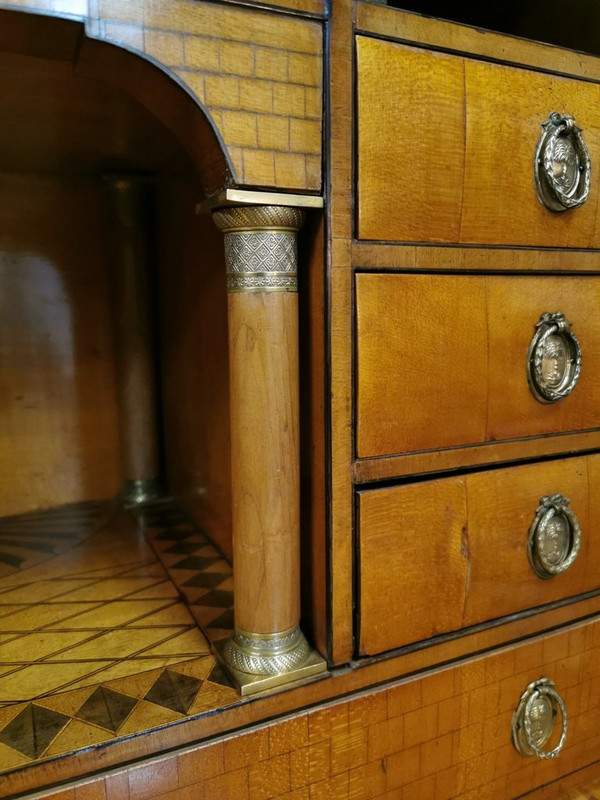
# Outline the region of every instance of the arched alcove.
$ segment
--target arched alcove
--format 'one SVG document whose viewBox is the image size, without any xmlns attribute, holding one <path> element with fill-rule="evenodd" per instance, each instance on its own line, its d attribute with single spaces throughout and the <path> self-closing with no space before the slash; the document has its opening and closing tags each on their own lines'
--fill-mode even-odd
<svg viewBox="0 0 600 800">
<path fill-rule="evenodd" d="M 73 131 L 63 130 L 64 140 L 63 151 L 87 152 L 89 158 L 98 156 L 136 158 L 131 148 L 125 154 L 127 138 L 118 143 L 113 139 L 103 140 L 102 133 L 109 129 L 124 133 L 120 120 L 128 114 L 111 113 L 111 104 L 118 106 L 117 94 L 121 92 L 121 105 L 128 99 L 147 112 L 169 132 L 188 155 L 201 184 L 204 196 L 212 195 L 235 180 L 232 166 L 219 133 L 207 112 L 172 73 L 166 73 L 158 62 L 126 48 L 88 37 L 83 24 L 52 16 L 44 16 L 24 11 L 0 10 L 0 53 L 4 59 L 17 56 L 45 63 L 48 83 L 62 82 L 65 88 L 54 96 L 58 99 L 62 96 L 65 108 L 68 102 L 67 73 L 72 73 L 72 83 L 89 101 L 88 106 L 71 105 Z M 95 129 L 79 130 L 95 97 L 97 109 L 104 108 L 104 124 Z M 36 72 L 30 60 L 28 68 L 22 65 L 15 83 L 2 89 L 18 90 L 20 80 L 27 81 L 27 71 Z M 32 135 L 50 151 L 54 144 L 48 141 L 43 127 L 37 124 Z M 41 91 L 29 93 L 30 101 L 42 95 Z M 26 121 L 22 118 L 10 120 L 13 124 Z M 11 129 L 4 131 L 5 138 L 11 135 Z M 38 116 L 32 107 L 33 119 Z M 23 105 L 29 101 L 24 95 Z"/>
<path fill-rule="evenodd" d="M 197 217 L 196 206 L 237 181 L 216 127 L 186 89 L 157 65 L 132 52 L 88 37 L 80 23 L 21 12 L 0 11 L 0 107 L 5 121 L 0 136 L 0 385 L 7 388 L 0 421 L 7 446 L 0 455 L 0 589 L 9 621 L 2 640 L 5 669 L 0 704 L 11 708 L 0 724 L 0 743 L 19 792 L 38 788 L 208 736 L 203 717 L 238 703 L 238 695 L 216 660 L 212 647 L 231 636 L 233 624 L 227 293 L 222 236 L 208 215 Z M 129 477 L 124 468 L 123 406 L 117 395 L 132 375 L 120 366 L 122 294 L 135 306 L 138 294 L 118 285 L 142 225 L 129 234 L 132 206 L 122 207 L 107 187 L 139 182 L 152 186 L 152 203 L 144 209 L 144 267 L 153 303 L 148 351 L 153 354 L 157 433 L 164 501 L 121 514 L 123 504 L 112 503 Z M 320 276 L 324 244 L 320 220 L 312 220 L 303 258 Z M 294 365 L 296 310 L 287 304 L 291 358 Z M 306 401 L 300 426 L 305 434 L 318 426 Z M 312 496 L 305 489 L 302 514 L 304 527 L 311 525 Z M 298 626 L 298 602 L 288 593 L 304 659 L 307 646 Z M 309 340 L 308 296 L 301 311 L 300 332 Z M 299 561 L 296 532 L 290 524 L 290 564 Z M 306 667 L 315 676 L 325 663 L 311 652 Z M 304 383 L 309 386 L 311 350 L 300 365 Z M 294 385 L 288 415 L 291 431 L 298 404 Z M 302 465 L 305 488 L 310 483 L 308 447 Z M 323 300 L 321 276 L 309 288 Z M 309 548 L 304 549 L 305 570 L 311 569 Z M 306 582 L 305 606 L 310 606 L 310 582 Z M 309 274 L 300 275 L 300 284 L 309 287 Z M 322 384 L 310 387 L 316 397 Z"/>
<path fill-rule="evenodd" d="M 106 222 L 106 202 L 99 177 L 106 172 L 149 175 L 154 187 L 154 207 L 148 230 L 156 353 L 162 478 L 169 492 L 187 499 L 226 552 L 230 550 L 226 300 L 221 238 L 209 219 L 195 217 L 195 204 L 233 182 L 231 165 L 214 124 L 186 89 L 157 65 L 128 50 L 86 36 L 82 23 L 17 11 L 0 11 L 0 107 L 4 121 L 0 136 L 0 382 L 6 389 L 1 423 L 8 446 L 0 460 L 0 517 L 116 495 L 122 483 L 112 313 L 115 272 Z"/>
</svg>

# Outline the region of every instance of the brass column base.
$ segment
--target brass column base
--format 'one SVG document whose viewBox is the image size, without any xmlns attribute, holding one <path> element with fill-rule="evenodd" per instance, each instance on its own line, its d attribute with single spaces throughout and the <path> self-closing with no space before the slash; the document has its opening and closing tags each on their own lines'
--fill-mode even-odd
<svg viewBox="0 0 600 800">
<path fill-rule="evenodd" d="M 126 507 L 137 506 L 156 501 L 161 497 L 161 486 L 158 478 L 144 480 L 126 480 L 119 496 L 122 505 Z"/>
<path fill-rule="evenodd" d="M 326 671 L 326 662 L 320 655 L 311 649 L 298 626 L 288 631 L 272 634 L 253 634 L 236 630 L 231 638 L 217 643 L 216 648 L 220 659 L 228 675 L 243 696 L 265 691 L 281 686 L 305 681 Z"/>
</svg>

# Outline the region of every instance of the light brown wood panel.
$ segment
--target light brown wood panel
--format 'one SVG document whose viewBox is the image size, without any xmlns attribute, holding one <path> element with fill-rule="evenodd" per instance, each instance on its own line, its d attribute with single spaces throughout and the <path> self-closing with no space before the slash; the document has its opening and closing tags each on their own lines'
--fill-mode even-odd
<svg viewBox="0 0 600 800">
<path fill-rule="evenodd" d="M 232 508 L 234 563 L 235 626 L 238 630 L 260 634 L 288 631 L 296 626 L 300 620 L 299 547 L 300 493 L 299 484 L 298 353 L 298 327 L 297 294 L 290 292 L 229 292 L 228 297 L 232 485 Z"/>
<path fill-rule="evenodd" d="M 458 241 L 464 165 L 464 79 L 462 59 L 438 53 L 430 53 L 366 37 L 357 37 L 358 89 L 358 236 L 362 239 L 422 240 L 448 242 Z"/>
<path fill-rule="evenodd" d="M 600 795 L 600 762 L 596 761 L 590 765 L 567 775 L 551 784 L 543 786 L 527 795 L 528 800 L 592 800 Z"/>
<path fill-rule="evenodd" d="M 584 800 L 598 796 L 588 783 L 586 795 L 557 795 L 548 784 L 561 776 L 565 786 L 575 786 L 576 770 L 593 762 L 598 776 L 599 714 L 600 699 L 598 693 L 600 635 L 597 617 L 579 625 L 440 669 L 416 676 L 276 720 L 258 728 L 240 731 L 236 737 L 220 738 L 116 771 L 104 772 L 83 781 L 57 787 L 57 793 L 43 794 L 52 800 L 143 800 L 178 800 L 200 798 L 215 800 L 284 797 L 288 800 L 363 798 L 376 797 L 388 800 L 446 800 L 455 796 L 465 800 L 508 800 L 541 785 L 546 788 L 533 796 L 539 800 Z M 566 704 L 570 725 L 565 745 L 558 758 L 542 760 L 518 755 L 510 740 L 512 712 L 528 683 L 542 675 L 550 677 Z M 262 698 L 254 707 L 273 699 Z M 559 718 L 552 739 L 558 736 Z M 594 773 L 583 772 L 589 780 Z"/>
<path fill-rule="evenodd" d="M 115 393 L 115 371 L 109 301 L 108 255 L 103 242 L 102 204 L 95 182 L 90 178 L 71 178 L 25 174 L 4 174 L 0 176 L 0 290 L 0 442 L 0 516 L 77 501 L 110 497 L 118 491 L 121 481 L 120 454 Z"/>
<path fill-rule="evenodd" d="M 554 455 L 567 455 L 577 451 L 588 451 L 600 448 L 600 431 L 595 429 L 591 431 L 569 434 L 551 435 L 537 438 L 508 440 L 504 442 L 452 448 L 453 449 L 424 451 L 384 457 L 374 457 L 355 461 L 353 473 L 357 483 L 364 483 L 407 475 L 423 474 L 465 467 L 520 461 Z"/>
<path fill-rule="evenodd" d="M 552 278 L 541 277 L 390 275 L 358 274 L 357 280 L 358 394 L 358 457 L 376 456 L 589 429 L 600 425 L 600 322 L 597 311 L 600 294 L 600 283 L 593 277 Z M 573 330 L 581 344 L 584 364 L 578 385 L 568 397 L 554 404 L 539 403 L 529 390 L 526 378 L 526 353 L 542 312 L 561 310 L 573 324 Z"/>
<path fill-rule="evenodd" d="M 235 732 L 251 724 L 337 698 L 345 694 L 365 690 L 363 697 L 385 682 L 397 682 L 400 678 L 460 659 L 475 652 L 485 652 L 509 642 L 533 636 L 521 652 L 517 668 L 522 671 L 525 664 L 542 664 L 541 654 L 547 649 L 553 653 L 556 647 L 552 639 L 545 645 L 549 635 L 553 637 L 558 626 L 564 626 L 560 634 L 570 641 L 573 636 L 573 646 L 581 648 L 581 623 L 564 628 L 575 620 L 587 619 L 600 613 L 600 598 L 596 596 L 570 606 L 541 610 L 532 615 L 511 619 L 501 626 L 488 627 L 471 634 L 433 643 L 430 647 L 411 649 L 398 655 L 366 659 L 356 662 L 353 669 L 339 671 L 334 681 L 327 678 L 232 705 L 218 714 L 210 713 L 174 722 L 148 732 L 143 736 L 116 738 L 101 748 L 93 748 L 35 763 L 31 767 L 7 774 L 0 774 L 0 792 L 11 793 L 30 791 L 113 767 L 122 774 L 120 765 L 176 748 L 207 740 L 227 732 Z M 492 682 L 505 665 L 503 675 L 511 662 L 511 646 L 475 661 L 474 675 L 467 679 L 472 688 L 486 674 Z M 427 675 L 423 675 L 424 687 L 432 687 Z M 587 649 L 592 645 L 587 634 L 583 639 Z"/>
<path fill-rule="evenodd" d="M 515 277 L 486 277 L 489 335 L 489 372 L 487 378 L 489 393 L 487 438 L 492 440 L 536 435 L 596 427 L 600 424 L 600 320 L 598 313 L 600 298 L 600 282 L 595 278 L 534 278 Z M 573 331 L 581 344 L 583 365 L 578 385 L 566 399 L 553 404 L 542 404 L 533 397 L 524 378 L 526 353 L 537 322 L 543 312 L 561 310 L 573 325 Z"/>
<path fill-rule="evenodd" d="M 542 130 L 540 126 L 552 111 L 571 114 L 582 129 L 593 165 L 600 163 L 600 118 L 598 85 L 494 64 L 488 64 L 466 59 L 465 64 L 465 92 L 467 111 L 466 152 L 460 241 L 464 243 L 483 243 L 585 248 L 598 245 L 595 235 L 598 194 L 597 170 L 593 170 L 590 195 L 583 207 L 562 213 L 551 212 L 541 205 L 536 195 L 533 176 L 533 155 Z"/>
<path fill-rule="evenodd" d="M 352 262 L 354 266 L 380 270 L 401 270 L 416 269 L 442 271 L 450 270 L 532 272 L 596 272 L 600 271 L 600 252 L 596 250 L 580 251 L 573 253 L 567 253 L 559 249 L 549 249 L 535 251 L 528 249 L 482 247 L 442 247 L 435 245 L 410 245 L 397 243 L 391 244 L 353 242 L 352 250 Z"/>
<path fill-rule="evenodd" d="M 468 556 L 463 539 L 467 510 L 467 498 L 464 481 L 458 478 L 409 486 L 359 493 L 360 556 L 360 655 L 373 654 L 461 627 L 468 575 Z"/>
<path fill-rule="evenodd" d="M 464 610 L 463 624 L 468 625 L 540 605 L 596 588 L 600 582 L 600 543 L 593 517 L 588 513 L 594 488 L 588 481 L 588 464 L 598 472 L 600 461 L 599 455 L 531 465 L 488 473 L 469 475 L 466 479 L 469 506 L 468 519 L 470 566 L 469 590 Z M 565 573 L 546 580 L 537 577 L 530 566 L 526 550 L 527 535 L 541 497 L 561 493 L 571 501 L 571 507 L 578 519 L 582 530 L 581 549 L 576 561 Z"/>
<path fill-rule="evenodd" d="M 350 67 L 354 37 L 352 24 L 354 5 L 353 0 L 336 0 L 336 12 L 330 20 L 330 39 L 331 65 L 328 88 L 330 101 L 330 139 L 327 156 L 331 177 L 331 194 L 327 206 L 329 239 L 327 243 L 330 262 L 326 271 L 326 285 L 329 304 L 326 341 L 329 366 L 326 402 L 330 403 L 330 428 L 328 432 L 331 464 L 330 486 L 328 499 L 330 560 L 328 569 L 330 581 L 329 626 L 327 633 L 330 643 L 329 654 L 330 664 L 344 664 L 351 658 L 353 649 L 352 588 L 353 541 L 349 533 L 353 525 L 353 485 L 349 467 L 352 457 L 352 321 L 350 312 L 352 291 L 352 279 L 350 243 L 353 222 L 352 209 L 352 121 L 353 85 Z"/>
<path fill-rule="evenodd" d="M 600 63 L 598 58 L 591 54 L 564 49 L 536 41 L 512 37 L 481 28 L 459 24 L 383 6 L 369 2 L 357 2 L 356 24 L 357 30 L 408 42 L 421 43 L 465 53 L 480 55 L 490 59 L 504 60 L 548 70 L 549 64 L 554 71 L 596 80 L 600 79 Z"/>
<path fill-rule="evenodd" d="M 485 439 L 487 389 L 485 378 L 488 372 L 486 334 L 485 284 L 477 277 L 437 276 L 374 275 L 358 274 L 356 278 L 357 296 L 358 395 L 357 403 L 358 457 L 378 455 L 479 442 Z"/>
<path fill-rule="evenodd" d="M 596 476 L 600 469 L 599 455 L 531 465 L 360 493 L 360 653 L 373 654 L 428 638 L 432 636 L 523 611 L 598 588 L 600 569 L 600 545 L 589 510 L 595 486 L 588 479 L 588 461 Z M 569 498 L 582 530 L 581 553 L 567 572 L 544 581 L 531 568 L 527 553 L 527 535 L 541 497 L 559 492 Z"/>
<path fill-rule="evenodd" d="M 476 60 L 359 36 L 357 40 L 358 68 L 358 233 L 360 239 L 586 248 L 597 245 L 598 182 L 593 171 L 589 200 L 580 208 L 563 214 L 545 210 L 535 194 L 532 161 L 542 124 L 553 110 L 571 114 L 581 127 L 594 165 L 600 160 L 600 133 L 599 90 L 597 84 Z"/>
<path fill-rule="evenodd" d="M 323 0 L 282 0 L 269 0 L 266 3 L 261 0 L 249 0 L 248 5 L 256 5 L 262 8 L 266 6 L 273 6 L 279 9 L 286 8 L 293 12 L 296 11 L 321 17 L 325 16 L 324 4 Z M 225 0 L 225 2 L 233 5 L 237 5 L 236 0 Z"/>
</svg>

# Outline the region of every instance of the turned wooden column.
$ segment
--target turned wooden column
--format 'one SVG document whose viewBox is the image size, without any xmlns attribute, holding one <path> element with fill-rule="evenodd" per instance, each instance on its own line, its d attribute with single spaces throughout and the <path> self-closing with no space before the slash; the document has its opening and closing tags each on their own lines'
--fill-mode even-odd
<svg viewBox="0 0 600 800">
<path fill-rule="evenodd" d="M 149 207 L 151 186 L 148 177 L 142 175 L 106 174 L 103 179 L 109 210 L 113 290 L 112 294 L 117 372 L 117 390 L 121 447 L 124 482 L 121 498 L 125 504 L 139 504 L 158 497 L 158 459 L 156 393 L 156 380 L 153 351 L 153 322 L 150 283 L 149 246 Z"/>
<path fill-rule="evenodd" d="M 266 205 L 221 208 L 212 212 L 216 224 L 224 233 L 228 291 L 233 522 L 234 606 L 235 632 L 222 648 L 222 656 L 243 692 L 254 691 L 324 670 L 326 664 L 312 652 L 299 626 L 300 615 L 299 400 L 297 272 L 297 234 L 305 218 L 301 208 Z"/>
</svg>

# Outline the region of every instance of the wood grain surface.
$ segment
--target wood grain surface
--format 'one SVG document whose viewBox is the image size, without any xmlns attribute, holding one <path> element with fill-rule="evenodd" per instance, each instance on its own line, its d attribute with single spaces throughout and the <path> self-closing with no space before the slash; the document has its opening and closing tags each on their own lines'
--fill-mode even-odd
<svg viewBox="0 0 600 800">
<path fill-rule="evenodd" d="M 466 150 L 460 242 L 587 248 L 598 246 L 597 228 L 598 178 L 592 167 L 592 184 L 589 198 L 583 206 L 570 212 L 552 213 L 539 202 L 534 188 L 533 159 L 536 145 L 542 131 L 541 125 L 552 111 L 570 114 L 583 129 L 583 135 L 593 165 L 600 164 L 600 137 L 599 86 L 595 84 L 465 59 Z"/>
<path fill-rule="evenodd" d="M 451 479 L 392 489 L 359 493 L 360 611 L 359 653 L 363 655 L 371 655 L 461 627 L 466 596 L 469 566 L 463 543 L 464 529 L 467 517 L 467 494 L 464 479 Z"/>
<path fill-rule="evenodd" d="M 0 355 L 1 414 L 0 431 L 0 516 L 82 500 L 108 498 L 120 489 L 121 474 L 113 349 L 109 302 L 108 255 L 103 240 L 101 198 L 94 181 L 86 176 L 75 178 L 26 174 L 1 174 L 0 179 Z"/>
<path fill-rule="evenodd" d="M 597 504 L 594 489 L 600 468 L 599 455 L 519 467 L 360 493 L 360 649 L 363 654 L 372 654 L 461 628 L 522 611 L 599 588 L 600 546 L 593 522 Z M 568 571 L 545 581 L 535 574 L 530 564 L 525 543 L 541 497 L 559 492 L 568 498 L 583 530 L 580 554 Z"/>
<path fill-rule="evenodd" d="M 516 462 L 534 458 L 542 458 L 554 455 L 566 455 L 600 449 L 600 431 L 594 428 L 592 431 L 524 439 L 517 439 L 471 446 L 457 447 L 439 450 L 419 451 L 398 455 L 357 459 L 354 464 L 353 474 L 357 483 L 362 484 L 407 475 L 427 474 L 465 467 L 482 466 L 504 462 Z"/>
<path fill-rule="evenodd" d="M 231 403 L 231 446 L 234 564 L 235 623 L 237 628 L 254 633 L 271 633 L 289 630 L 298 624 L 300 617 L 299 568 L 300 563 L 299 540 L 300 500 L 299 474 L 298 357 L 297 295 L 293 293 L 242 293 L 228 294 L 228 303 Z"/>
<path fill-rule="evenodd" d="M 357 294 L 358 380 L 358 457 L 363 457 L 432 449 L 595 428 L 600 420 L 597 409 L 600 398 L 600 323 L 597 316 L 600 286 L 595 278 L 403 275 L 358 274 L 356 278 Z M 579 381 L 571 395 L 555 404 L 544 404 L 535 399 L 526 382 L 526 359 L 528 347 L 542 312 L 563 310 L 580 342 L 584 366 Z"/>
<path fill-rule="evenodd" d="M 450 242 L 459 241 L 463 174 L 465 168 L 464 77 L 462 60 L 439 53 L 431 53 L 363 37 L 357 37 L 358 169 L 358 238 Z"/>
<path fill-rule="evenodd" d="M 398 9 L 369 2 L 358 2 L 356 12 L 356 29 L 361 32 L 374 34 L 411 43 L 418 43 L 461 53 L 480 55 L 486 59 L 505 61 L 534 68 L 551 69 L 559 73 L 596 80 L 600 79 L 600 64 L 598 58 L 592 53 L 579 52 L 523 38 L 513 37 L 482 28 L 459 24 L 416 13 L 404 12 Z M 560 18 L 555 18 L 554 25 L 561 25 Z"/>
<path fill-rule="evenodd" d="M 352 244 L 352 265 L 358 268 L 376 269 L 381 271 L 418 270 L 451 271 L 455 270 L 475 272 L 495 271 L 510 272 L 551 272 L 564 273 L 600 271 L 600 250 L 583 250 L 567 253 L 561 248 L 534 250 L 526 248 L 475 246 L 447 246 L 419 244 L 356 242 Z"/>
<path fill-rule="evenodd" d="M 50 800 L 124 800 L 186 800 L 190 798 L 255 800 L 276 797 L 288 800 L 326 799 L 443 800 L 457 796 L 464 800 L 507 800 L 518 797 L 541 785 L 545 789 L 533 796 L 542 799 L 587 800 L 595 795 L 557 794 L 548 784 L 560 778 L 564 787 L 572 787 L 579 776 L 573 772 L 593 763 L 584 774 L 587 780 L 598 777 L 599 646 L 598 618 L 439 669 L 391 683 L 251 729 L 136 764 L 65 785 L 45 794 Z M 511 718 L 516 705 L 527 684 L 543 675 L 554 681 L 567 706 L 570 730 L 560 757 L 543 761 L 518 755 L 510 740 Z M 343 681 L 356 672 L 350 671 L 337 680 Z M 260 702 L 268 705 L 275 698 L 263 698 Z M 245 705 L 249 712 L 259 702 Z M 201 720 L 211 725 L 215 717 Z M 291 693 L 279 694 L 280 700 Z"/>
<path fill-rule="evenodd" d="M 240 729 L 264 719 L 273 718 L 332 700 L 341 695 L 362 691 L 364 696 L 371 695 L 385 682 L 391 684 L 422 671 L 421 679 L 415 683 L 416 696 L 425 698 L 425 705 L 431 705 L 432 679 L 426 670 L 458 660 L 471 664 L 464 686 L 474 690 L 481 686 L 486 675 L 489 682 L 506 681 L 507 699 L 516 689 L 510 674 L 514 668 L 524 680 L 529 666 L 541 666 L 544 652 L 552 658 L 580 654 L 582 686 L 574 685 L 571 691 L 577 704 L 575 710 L 580 712 L 588 695 L 593 666 L 597 661 L 595 652 L 589 652 L 594 643 L 593 625 L 569 624 L 576 620 L 588 620 L 600 612 L 600 598 L 596 596 L 569 606 L 559 607 L 512 619 L 502 626 L 487 627 L 468 635 L 439 641 L 426 648 L 415 648 L 397 655 L 357 662 L 356 669 L 340 671 L 334 681 L 324 679 L 302 686 L 235 704 L 218 714 L 210 714 L 165 726 L 141 736 L 119 739 L 100 749 L 95 748 L 36 764 L 29 768 L 0 776 L 0 789 L 4 794 L 31 791 L 60 783 L 64 787 L 67 780 L 99 772 L 98 781 L 102 787 L 105 775 L 107 796 L 119 800 L 127 796 L 127 776 L 121 765 L 143 758 L 142 770 L 149 766 L 151 790 L 156 788 L 153 764 L 147 761 L 150 756 L 157 763 L 176 756 L 159 756 L 166 748 L 177 749 L 190 768 L 189 779 L 196 756 L 187 755 L 196 751 L 194 744 L 228 732 L 235 738 Z M 97 800 L 93 792 L 102 789 L 92 784 L 90 799 L 83 785 L 78 781 L 78 791 L 84 800 Z M 527 636 L 530 640 L 518 649 L 518 661 L 513 647 L 498 648 Z M 497 650 L 481 659 L 465 661 L 465 656 L 474 652 L 487 652 L 491 647 Z M 195 767 L 200 780 L 204 780 L 206 766 L 200 757 Z M 504 737 L 500 756 L 504 759 L 512 752 L 510 743 Z M 480 775 L 482 764 L 479 755 L 474 755 L 472 767 Z M 532 787 L 531 765 L 528 761 L 524 768 Z M 113 777 L 116 772 L 125 777 L 125 788 Z M 314 754 L 323 766 L 326 753 Z M 554 635 L 563 636 L 562 645 L 557 646 Z M 465 725 L 469 726 L 469 710 L 465 708 Z M 588 747 L 588 753 L 592 753 L 596 745 L 593 741 Z M 479 800 L 479 794 L 471 794 L 471 800 Z M 403 749 L 403 742 L 398 742 L 398 753 Z M 68 795 L 60 800 L 73 800 L 73 795 Z M 577 751 L 577 758 L 582 757 L 581 746 Z M 556 627 L 564 628 L 556 635 Z M 490 800 L 498 800 L 493 793 Z M 512 781 L 518 776 L 513 772 Z"/>
<path fill-rule="evenodd" d="M 600 90 L 596 84 L 514 68 L 358 36 L 358 145 L 359 170 L 358 236 L 362 239 L 586 248 L 598 246 L 597 229 L 598 183 L 592 172 L 591 194 L 584 206 L 565 214 L 545 210 L 535 194 L 532 161 L 543 123 L 554 110 L 572 115 L 581 128 L 594 165 L 600 158 L 600 115 L 597 110 Z"/>
<path fill-rule="evenodd" d="M 353 215 L 352 195 L 353 177 L 352 147 L 353 113 L 353 87 L 351 70 L 353 39 L 353 0 L 338 0 L 330 27 L 331 67 L 329 79 L 329 94 L 331 101 L 328 120 L 329 136 L 327 159 L 331 192 L 327 206 L 328 220 L 326 235 L 329 262 L 326 266 L 327 296 L 329 304 L 327 324 L 327 358 L 329 362 L 327 400 L 330 405 L 328 440 L 331 462 L 331 475 L 329 492 L 330 560 L 328 569 L 330 580 L 330 661 L 336 665 L 348 662 L 353 652 L 353 627 L 352 614 L 353 592 L 351 579 L 354 552 L 352 537 L 348 534 L 353 528 L 353 484 L 349 467 L 352 457 L 352 321 L 349 315 L 353 289 L 350 241 L 352 237 Z"/>
</svg>

